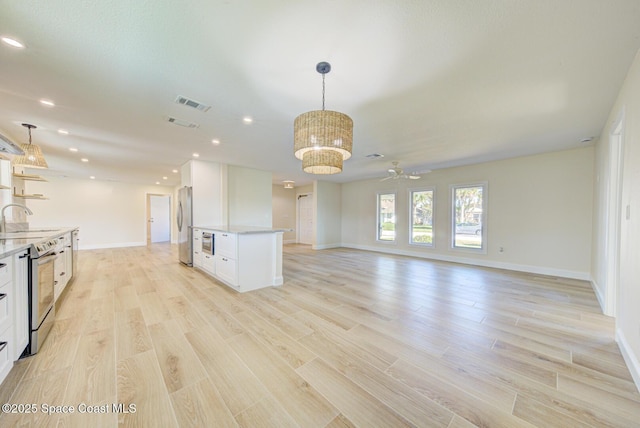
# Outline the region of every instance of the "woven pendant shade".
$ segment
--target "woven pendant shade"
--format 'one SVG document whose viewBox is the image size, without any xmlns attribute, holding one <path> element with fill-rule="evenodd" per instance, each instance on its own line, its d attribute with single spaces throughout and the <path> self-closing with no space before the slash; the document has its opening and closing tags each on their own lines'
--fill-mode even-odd
<svg viewBox="0 0 640 428">
<path fill-rule="evenodd" d="M 31 129 L 37 128 L 33 125 L 27 124 L 21 124 L 29 130 L 29 144 L 19 144 L 21 149 L 24 151 L 24 155 L 15 156 L 12 160 L 12 164 L 16 166 L 22 166 L 30 168 L 39 168 L 44 169 L 48 168 L 48 165 L 39 146 L 31 143 Z"/>
<path fill-rule="evenodd" d="M 353 121 L 348 115 L 335 111 L 325 110 L 325 75 L 330 72 L 331 68 L 330 64 L 326 62 L 321 62 L 316 65 L 316 71 L 322 75 L 322 110 L 310 111 L 299 115 L 294 121 L 294 153 L 295 157 L 302 160 L 302 168 L 304 172 L 314 174 L 333 174 L 340 173 L 343 168 L 343 161 L 351 157 L 353 141 Z"/>
<path fill-rule="evenodd" d="M 323 149 L 339 152 L 343 160 L 349 159 L 351 156 L 353 140 L 353 120 L 347 115 L 339 112 L 327 110 L 317 110 L 304 113 L 298 116 L 294 122 L 294 154 L 299 159 L 303 159 L 303 155 L 309 151 Z"/>
<path fill-rule="evenodd" d="M 322 149 L 324 150 L 313 150 L 305 152 L 302 158 L 302 168 L 304 172 L 314 174 L 320 174 L 324 175 L 340 173 L 343 167 L 343 159 L 341 154 L 338 151 Z"/>
</svg>

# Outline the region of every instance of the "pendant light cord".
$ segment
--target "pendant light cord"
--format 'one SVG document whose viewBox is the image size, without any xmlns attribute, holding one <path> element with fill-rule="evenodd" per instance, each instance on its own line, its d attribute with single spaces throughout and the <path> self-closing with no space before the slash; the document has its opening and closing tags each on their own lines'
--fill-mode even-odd
<svg viewBox="0 0 640 428">
<path fill-rule="evenodd" d="M 322 109 L 324 112 L 325 108 L 325 74 L 322 74 Z"/>
</svg>

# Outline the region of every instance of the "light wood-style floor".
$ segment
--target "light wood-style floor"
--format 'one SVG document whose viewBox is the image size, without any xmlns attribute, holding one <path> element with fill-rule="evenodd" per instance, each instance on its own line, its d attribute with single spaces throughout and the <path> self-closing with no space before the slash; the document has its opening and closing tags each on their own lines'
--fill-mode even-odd
<svg viewBox="0 0 640 428">
<path fill-rule="evenodd" d="M 80 253 L 80 273 L 60 306 L 54 329 L 37 356 L 18 362 L 0 388 L 0 403 L 37 404 L 38 414 L 1 414 L 0 426 L 43 426 L 234 427 L 398 427 L 402 426 L 445 427 L 640 427 L 640 398 L 614 340 L 613 320 L 602 315 L 589 283 L 344 249 L 313 251 L 305 246 L 285 245 L 284 286 L 239 295 L 196 270 L 178 264 L 175 246 L 159 244 L 147 247 L 84 251 Z M 43 415 L 42 406 L 73 406 L 75 414 Z M 113 404 L 135 405 L 135 413 L 114 413 Z M 79 413 L 82 404 L 109 410 L 101 414 Z"/>
</svg>

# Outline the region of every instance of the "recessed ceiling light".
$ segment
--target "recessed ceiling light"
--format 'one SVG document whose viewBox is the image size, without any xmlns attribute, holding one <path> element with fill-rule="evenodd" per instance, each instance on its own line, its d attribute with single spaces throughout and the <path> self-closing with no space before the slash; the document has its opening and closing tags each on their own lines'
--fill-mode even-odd
<svg viewBox="0 0 640 428">
<path fill-rule="evenodd" d="M 246 124 L 250 124 L 254 121 L 253 120 L 251 117 L 247 116 L 243 118 L 243 122 Z"/>
<path fill-rule="evenodd" d="M 59 128 L 58 133 L 64 135 L 68 135 L 69 133 L 69 131 L 65 129 L 60 129 Z"/>
<path fill-rule="evenodd" d="M 156 185 L 160 185 L 160 182 L 155 182 Z"/>
<path fill-rule="evenodd" d="M 586 143 L 590 142 L 595 138 L 593 137 L 585 137 L 587 138 L 583 138 L 579 141 L 582 143 Z"/>
<path fill-rule="evenodd" d="M 83 162 L 87 162 L 90 161 L 86 158 L 81 158 L 81 161 Z"/>
<path fill-rule="evenodd" d="M 89 178 L 93 180 L 94 178 L 95 180 L 95 176 L 90 176 Z"/>
<path fill-rule="evenodd" d="M 43 105 L 49 107 L 54 107 L 55 105 L 55 103 L 53 101 L 45 99 L 41 99 L 40 102 Z"/>
<path fill-rule="evenodd" d="M 218 145 L 220 144 L 220 140 L 216 139 L 212 139 L 212 141 L 211 141 L 213 145 Z"/>
<path fill-rule="evenodd" d="M 178 170 L 177 169 L 173 169 L 172 172 L 173 173 L 178 173 Z"/>
<path fill-rule="evenodd" d="M 200 156 L 198 153 L 193 153 L 193 155 L 192 156 L 196 158 Z"/>
<path fill-rule="evenodd" d="M 68 151 L 74 152 L 78 152 L 78 149 L 73 147 L 72 147 L 68 149 L 70 150 Z"/>
<path fill-rule="evenodd" d="M 25 45 L 19 41 L 15 39 L 8 37 L 4 36 L 0 38 L 4 43 L 15 48 L 21 49 L 25 47 Z"/>
<path fill-rule="evenodd" d="M 162 180 L 166 180 L 169 178 L 166 176 L 161 177 L 164 179 Z"/>
<path fill-rule="evenodd" d="M 376 158 L 380 158 L 384 157 L 384 155 L 379 153 L 373 153 L 365 156 L 365 157 L 372 159 Z"/>
</svg>

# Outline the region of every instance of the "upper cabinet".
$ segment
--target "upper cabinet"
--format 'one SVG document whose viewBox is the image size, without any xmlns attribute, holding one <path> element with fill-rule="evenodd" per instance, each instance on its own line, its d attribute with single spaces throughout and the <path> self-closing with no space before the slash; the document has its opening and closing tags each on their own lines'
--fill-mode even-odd
<svg viewBox="0 0 640 428">
<path fill-rule="evenodd" d="M 192 186 L 192 199 L 193 225 L 213 225 L 226 224 L 227 213 L 226 208 L 226 165 L 214 162 L 210 162 L 191 160 L 182 166 L 181 176 L 182 180 L 182 186 Z"/>
</svg>

